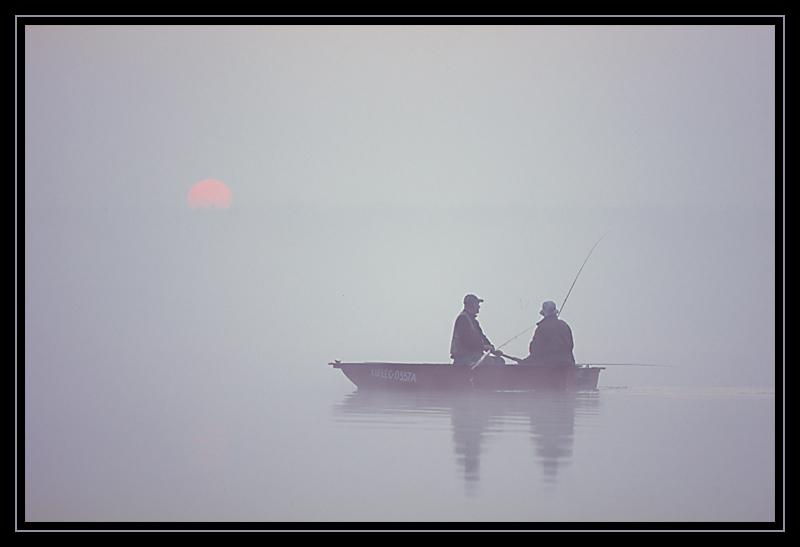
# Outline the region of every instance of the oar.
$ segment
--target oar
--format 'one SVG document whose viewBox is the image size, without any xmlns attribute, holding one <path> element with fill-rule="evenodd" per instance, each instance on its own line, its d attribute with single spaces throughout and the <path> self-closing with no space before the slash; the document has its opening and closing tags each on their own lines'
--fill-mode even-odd
<svg viewBox="0 0 800 547">
<path fill-rule="evenodd" d="M 518 363 L 519 363 L 524 360 L 523 359 L 514 357 L 506 354 L 500 351 L 495 352 L 500 356 L 516 361 Z"/>
<path fill-rule="evenodd" d="M 518 363 L 522 361 L 522 359 L 507 355 L 502 352 L 498 350 L 495 350 L 495 354 L 501 357 L 505 357 L 513 360 Z M 488 355 L 488 354 L 492 352 L 486 351 L 478 361 L 471 366 L 472 370 L 478 367 Z"/>
</svg>

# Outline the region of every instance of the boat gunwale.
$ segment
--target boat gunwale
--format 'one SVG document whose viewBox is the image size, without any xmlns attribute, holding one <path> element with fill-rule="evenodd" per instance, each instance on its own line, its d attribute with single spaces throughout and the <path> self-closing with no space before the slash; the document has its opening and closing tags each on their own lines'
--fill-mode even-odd
<svg viewBox="0 0 800 547">
<path fill-rule="evenodd" d="M 449 367 L 464 368 L 466 365 L 455 365 L 452 363 L 416 363 L 394 362 L 375 362 L 371 361 L 359 362 L 347 362 L 336 361 L 327 363 L 335 368 L 340 368 L 344 365 L 350 366 L 351 365 L 364 366 L 369 365 L 373 366 L 377 365 L 382 366 L 398 366 L 427 367 L 435 366 L 442 367 Z M 487 364 L 485 368 L 514 367 L 566 367 L 578 369 L 598 369 L 605 370 L 604 366 L 597 364 L 539 364 L 517 363 L 506 363 L 502 365 Z"/>
</svg>

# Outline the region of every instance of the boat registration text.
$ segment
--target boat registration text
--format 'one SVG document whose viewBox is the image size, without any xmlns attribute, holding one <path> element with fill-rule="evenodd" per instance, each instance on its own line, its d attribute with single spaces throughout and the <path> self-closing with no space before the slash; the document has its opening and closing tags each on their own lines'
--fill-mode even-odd
<svg viewBox="0 0 800 547">
<path fill-rule="evenodd" d="M 372 368 L 371 371 L 371 376 L 377 377 L 401 381 L 404 382 L 416 382 L 416 378 L 415 373 L 397 370 L 381 369 Z"/>
</svg>

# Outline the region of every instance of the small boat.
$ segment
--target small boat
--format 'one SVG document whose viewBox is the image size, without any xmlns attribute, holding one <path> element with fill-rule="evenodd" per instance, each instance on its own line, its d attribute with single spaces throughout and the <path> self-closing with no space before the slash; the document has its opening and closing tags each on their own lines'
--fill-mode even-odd
<svg viewBox="0 0 800 547">
<path fill-rule="evenodd" d="M 583 365 L 483 365 L 474 369 L 468 366 L 457 366 L 445 363 L 405 363 L 371 362 L 351 363 L 336 361 L 328 364 L 341 371 L 359 388 L 386 388 L 419 390 L 424 389 L 436 390 L 471 389 L 501 391 L 553 390 L 562 391 L 596 390 L 600 371 L 605 369 L 601 366 Z"/>
</svg>

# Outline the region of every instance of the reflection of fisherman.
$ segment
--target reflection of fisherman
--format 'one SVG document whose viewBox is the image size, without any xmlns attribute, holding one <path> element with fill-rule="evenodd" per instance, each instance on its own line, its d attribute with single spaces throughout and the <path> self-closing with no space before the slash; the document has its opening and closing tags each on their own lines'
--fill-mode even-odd
<svg viewBox="0 0 800 547">
<path fill-rule="evenodd" d="M 530 355 L 520 362 L 523 364 L 574 364 L 572 331 L 567 323 L 557 317 L 558 311 L 554 302 L 547 301 L 542 304 L 542 309 L 539 313 L 545 317 L 539 322 L 529 347 Z"/>
<path fill-rule="evenodd" d="M 455 365 L 471 365 L 479 360 L 485 351 L 495 352 L 495 348 L 484 334 L 476 318 L 480 308 L 480 303 L 484 301 L 471 294 L 464 296 L 464 310 L 456 317 L 450 351 Z M 489 355 L 484 359 L 483 364 L 505 364 L 502 357 Z"/>
</svg>

